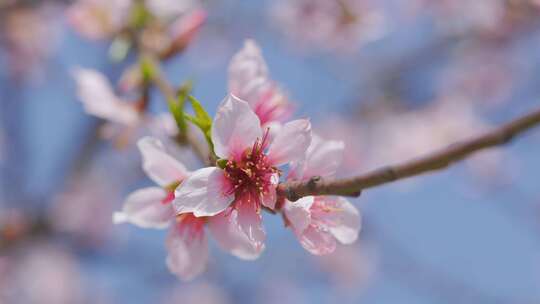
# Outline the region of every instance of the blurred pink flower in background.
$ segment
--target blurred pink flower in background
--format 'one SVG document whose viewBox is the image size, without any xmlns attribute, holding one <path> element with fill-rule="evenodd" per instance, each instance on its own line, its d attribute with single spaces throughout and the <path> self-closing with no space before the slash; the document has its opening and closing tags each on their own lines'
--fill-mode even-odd
<svg viewBox="0 0 540 304">
<path fill-rule="evenodd" d="M 55 231 L 70 235 L 72 240 L 80 245 L 87 246 L 100 247 L 111 237 L 112 225 L 110 217 L 120 196 L 118 189 L 105 172 L 103 168 L 98 169 L 94 167 L 91 171 L 77 177 L 76 182 L 72 182 L 67 185 L 65 190 L 54 198 L 52 206 L 48 210 L 48 219 Z"/>
<path fill-rule="evenodd" d="M 321 255 L 332 253 L 336 247 L 336 240 L 343 244 L 350 244 L 356 241 L 360 230 L 360 215 L 356 208 L 346 199 L 342 197 L 322 196 L 306 196 L 294 202 L 285 200 L 283 214 L 287 225 L 293 230 L 303 247 L 312 254 Z M 330 178 L 334 176 L 341 163 L 344 147 L 343 142 L 322 140 L 318 136 L 314 136 L 303 160 L 293 165 L 288 180 L 308 180 L 312 177 L 316 176 L 324 178 Z"/>
<path fill-rule="evenodd" d="M 28 76 L 36 77 L 37 80 L 41 80 L 43 76 L 41 66 L 52 54 L 58 47 L 61 35 L 61 31 L 60 24 L 55 16 L 59 8 L 52 4 L 44 4 L 33 7 L 28 7 L 24 6 L 16 7 L 3 14 L 0 23 L 0 41 L 8 57 L 7 63 L 11 74 L 17 78 Z"/>
<path fill-rule="evenodd" d="M 372 280 L 375 274 L 377 265 L 376 256 L 371 248 L 362 242 L 359 242 L 359 244 L 354 246 L 339 246 L 333 253 L 326 255 L 315 257 L 316 261 L 319 267 L 328 274 L 333 283 L 334 287 L 341 292 L 345 294 L 358 294 L 359 289 L 366 289 Z"/>
<path fill-rule="evenodd" d="M 0 284 L 0 302 L 8 304 L 14 303 L 41 304 L 61 304 L 82 303 L 84 298 L 82 280 L 79 267 L 75 258 L 67 251 L 63 248 L 54 246 L 37 243 L 32 245 L 28 244 L 18 249 L 18 251 L 4 258 L 7 264 L 7 268 L 2 275 L 6 274 L 9 279 Z M 93 303 L 99 303 L 98 293 L 94 293 L 94 299 Z"/>
<path fill-rule="evenodd" d="M 184 285 L 173 290 L 164 297 L 162 304 L 227 304 L 232 303 L 230 300 L 228 295 L 225 290 L 209 282 L 202 282 L 188 285 Z"/>
<path fill-rule="evenodd" d="M 229 92 L 241 99 L 247 102 L 259 118 L 262 126 L 269 126 L 273 123 L 278 122 L 283 122 L 291 116 L 293 111 L 293 106 L 283 91 L 270 77 L 268 69 L 258 45 L 253 40 L 246 40 L 242 49 L 234 55 L 229 64 L 228 75 L 229 73 Z"/>
<path fill-rule="evenodd" d="M 301 119 L 290 122 L 282 126 L 271 140 L 268 135 L 269 129 L 263 132 L 259 119 L 246 102 L 229 94 L 220 105 L 212 126 L 212 139 L 216 155 L 225 161 L 222 167 L 208 167 L 196 171 L 176 189 L 174 205 L 179 214 L 192 213 L 197 217 L 204 216 L 212 217 L 224 211 L 227 218 L 237 217 L 238 225 L 255 247 L 262 251 L 266 236 L 262 224 L 261 207 L 274 209 L 276 202 L 276 188 L 279 181 L 279 171 L 276 167 L 301 160 L 311 140 L 311 126 L 309 120 Z"/>
<path fill-rule="evenodd" d="M 362 44 L 379 38 L 387 32 L 387 21 L 377 5 L 377 1 L 363 0 L 294 0 L 292 1 L 279 1 L 275 3 L 272 12 L 272 17 L 276 26 L 295 43 L 301 43 L 324 49 L 334 49 L 353 50 Z"/>
<path fill-rule="evenodd" d="M 77 95 L 87 113 L 94 116 L 105 120 L 106 124 L 101 129 L 101 135 L 107 139 L 115 139 L 118 146 L 122 147 L 136 138 L 146 133 L 161 138 L 174 137 L 178 131 L 174 119 L 170 113 L 165 113 L 158 115 L 154 115 L 146 113 L 144 107 L 146 101 L 142 100 L 135 102 L 131 102 L 117 95 L 110 83 L 102 73 L 91 69 L 77 68 L 72 72 L 77 85 Z"/>
<path fill-rule="evenodd" d="M 132 0 L 78 0 L 73 3 L 67 11 L 68 22 L 73 26 L 75 30 L 88 39 L 105 39 L 110 37 L 122 29 L 130 16 L 130 8 L 133 2 Z"/>
<path fill-rule="evenodd" d="M 453 32 L 461 32 L 473 30 L 493 30 L 504 17 L 505 4 L 506 0 L 480 0 L 476 1 L 458 0 L 417 0 L 412 2 L 413 9 L 420 11 L 426 9 L 430 10 L 435 15 L 435 21 L 446 30 Z"/>
</svg>

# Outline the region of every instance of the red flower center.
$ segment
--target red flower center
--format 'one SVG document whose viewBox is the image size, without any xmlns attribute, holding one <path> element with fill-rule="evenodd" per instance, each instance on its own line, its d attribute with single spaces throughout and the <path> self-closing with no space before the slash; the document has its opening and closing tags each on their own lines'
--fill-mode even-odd
<svg viewBox="0 0 540 304">
<path fill-rule="evenodd" d="M 242 201 L 252 202 L 260 206 L 262 196 L 269 193 L 271 187 L 273 186 L 272 181 L 272 175 L 279 174 L 279 170 L 269 164 L 267 156 L 263 153 L 268 143 L 268 128 L 262 139 L 256 141 L 251 149 L 247 149 L 242 155 L 239 160 L 228 160 L 224 168 L 225 176 L 229 181 L 232 187 L 226 193 L 230 195 L 235 194 L 235 202 Z"/>
</svg>

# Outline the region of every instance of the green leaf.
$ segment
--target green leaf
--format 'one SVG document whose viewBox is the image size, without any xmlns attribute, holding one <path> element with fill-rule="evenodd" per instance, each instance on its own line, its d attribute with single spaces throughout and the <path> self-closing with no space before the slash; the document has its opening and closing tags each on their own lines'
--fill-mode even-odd
<svg viewBox="0 0 540 304">
<path fill-rule="evenodd" d="M 178 91 L 177 96 L 177 100 L 168 102 L 170 112 L 171 112 L 175 120 L 180 133 L 186 135 L 187 133 L 187 127 L 186 118 L 184 113 L 185 101 L 192 89 L 192 85 L 191 82 L 187 82 L 182 85 Z"/>
<path fill-rule="evenodd" d="M 142 57 L 139 62 L 142 79 L 146 82 L 150 82 L 154 77 L 156 73 L 156 68 L 153 63 L 150 59 L 146 57 Z"/>
<path fill-rule="evenodd" d="M 211 138 L 212 117 L 209 115 L 199 101 L 193 96 L 189 95 L 188 98 L 190 102 L 195 113 L 195 115 L 184 114 L 185 118 L 192 123 L 198 127 L 203 133 L 212 153 L 213 153 L 213 144 Z"/>
<path fill-rule="evenodd" d="M 130 21 L 131 25 L 135 28 L 143 28 L 146 24 L 152 17 L 151 13 L 149 11 L 146 7 L 144 3 L 144 1 L 135 1 L 135 2 L 131 9 L 130 14 Z"/>
</svg>

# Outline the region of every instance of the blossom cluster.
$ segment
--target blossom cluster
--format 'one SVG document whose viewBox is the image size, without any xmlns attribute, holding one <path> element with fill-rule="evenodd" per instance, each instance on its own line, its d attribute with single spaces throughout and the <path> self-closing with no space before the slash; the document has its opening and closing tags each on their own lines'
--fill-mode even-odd
<svg viewBox="0 0 540 304">
<path fill-rule="evenodd" d="M 208 257 L 208 231 L 221 249 L 241 259 L 250 260 L 258 258 L 264 252 L 266 235 L 261 211 L 266 210 L 270 213 L 281 213 L 285 226 L 295 234 L 302 246 L 312 254 L 322 255 L 334 252 L 337 243 L 350 244 L 356 240 L 360 229 L 360 215 L 356 208 L 343 197 L 307 196 L 293 202 L 277 194 L 277 187 L 281 181 L 303 181 L 315 176 L 332 177 L 340 166 L 344 147 L 342 142 L 325 140 L 313 133 L 309 119 L 289 120 L 294 108 L 283 89 L 272 80 L 260 49 L 253 41 L 247 40 L 243 48 L 232 59 L 229 68 L 229 92 L 220 105 L 211 123 L 210 140 L 211 152 L 215 155 L 213 165 L 192 171 L 170 153 L 162 140 L 153 136 L 144 136 L 136 143 L 142 155 L 143 171 L 158 185 L 137 190 L 128 196 L 122 210 L 112 215 L 115 223 L 127 222 L 143 228 L 169 228 L 166 246 L 168 251 L 167 264 L 170 271 L 182 279 L 189 280 L 204 271 Z M 130 104 L 118 97 L 102 75 L 95 71 L 80 69 L 75 72 L 81 100 L 89 113 L 117 124 L 136 125 L 138 114 Z"/>
</svg>

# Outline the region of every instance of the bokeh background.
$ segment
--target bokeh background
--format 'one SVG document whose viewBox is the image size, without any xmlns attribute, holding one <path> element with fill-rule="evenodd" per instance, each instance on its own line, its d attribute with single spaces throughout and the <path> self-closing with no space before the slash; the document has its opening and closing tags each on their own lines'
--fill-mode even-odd
<svg viewBox="0 0 540 304">
<path fill-rule="evenodd" d="M 315 257 L 304 251 L 278 216 L 264 216 L 268 236 L 266 252 L 256 262 L 243 262 L 212 247 L 208 271 L 190 283 L 181 282 L 168 272 L 165 264 L 164 231 L 145 230 L 128 225 L 112 225 L 111 212 L 119 210 L 127 193 L 150 183 L 140 168 L 140 157 L 134 144 L 121 149 L 99 137 L 100 120 L 86 114 L 76 96 L 72 70 L 76 67 L 96 68 L 114 82 L 132 61 L 112 62 L 109 55 L 110 41 L 90 41 L 78 35 L 66 20 L 65 11 L 71 1 L 0 1 L 0 228 L 4 239 L 0 248 L 0 303 L 459 303 L 540 303 L 540 131 L 534 130 L 505 147 L 480 153 L 446 171 L 405 180 L 366 191 L 354 202 L 363 214 L 363 227 L 357 244 L 341 247 L 331 256 Z M 414 157 L 480 132 L 540 106 L 540 4 L 533 0 L 386 0 L 382 1 L 344 0 L 352 17 L 344 21 L 333 12 L 332 1 L 237 1 L 202 2 L 209 18 L 184 53 L 167 62 L 165 70 L 172 83 L 194 80 L 194 93 L 212 115 L 227 91 L 227 63 L 249 37 L 260 45 L 273 77 L 296 103 L 295 117 L 310 117 L 316 130 L 325 137 L 345 140 L 347 151 L 341 175 L 346 176 Z M 154 91 L 151 110 L 157 113 L 167 109 Z M 199 166 L 188 152 L 181 152 L 191 170 Z"/>
</svg>

